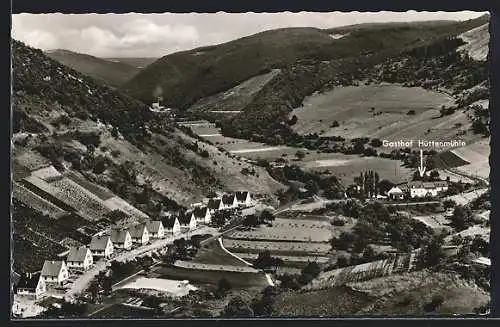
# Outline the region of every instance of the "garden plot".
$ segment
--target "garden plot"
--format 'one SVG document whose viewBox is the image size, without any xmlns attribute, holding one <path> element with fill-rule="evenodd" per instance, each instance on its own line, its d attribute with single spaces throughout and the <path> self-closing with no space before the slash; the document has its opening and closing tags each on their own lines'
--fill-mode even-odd
<svg viewBox="0 0 500 327">
<path fill-rule="evenodd" d="M 223 241 L 224 247 L 232 251 L 240 253 L 257 253 L 265 251 L 269 251 L 276 254 L 280 253 L 285 254 L 293 254 L 297 256 L 313 254 L 326 254 L 331 248 L 329 244 L 323 243 L 292 242 L 287 242 L 273 241 L 269 242 L 263 241 L 237 240 L 224 238 Z"/>
<path fill-rule="evenodd" d="M 308 220 L 290 220 L 277 218 L 274 222 L 272 227 L 264 226 L 249 230 L 238 230 L 230 234 L 230 238 L 235 239 L 261 240 L 280 241 L 313 242 L 328 242 L 332 235 L 331 227 L 329 224 L 322 222 L 316 222 Z"/>
<path fill-rule="evenodd" d="M 52 218 L 57 219 L 65 215 L 67 212 L 60 208 L 36 194 L 26 188 L 20 184 L 13 182 L 13 197 L 28 206 L 39 212 Z"/>
</svg>

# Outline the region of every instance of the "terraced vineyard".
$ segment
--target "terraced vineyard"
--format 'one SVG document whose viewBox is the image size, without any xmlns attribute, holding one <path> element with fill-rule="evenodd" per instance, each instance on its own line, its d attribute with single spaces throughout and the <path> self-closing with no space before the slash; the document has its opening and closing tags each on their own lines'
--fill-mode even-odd
<svg viewBox="0 0 500 327">
<path fill-rule="evenodd" d="M 85 217 L 90 220 L 94 220 L 102 216 L 110 211 L 99 198 L 87 190 L 71 180 L 67 178 L 60 179 L 51 183 L 47 183 L 39 178 L 31 176 L 24 179 L 26 182 L 34 187 L 34 191 L 38 190 L 38 194 L 57 205 L 62 202 L 66 207 L 62 209 L 70 208 L 81 213 Z"/>
<path fill-rule="evenodd" d="M 90 182 L 84 178 L 74 172 L 70 171 L 66 171 L 64 175 L 71 180 L 91 192 L 98 197 L 103 201 L 109 199 L 115 195 L 109 190 L 103 187 Z"/>
<path fill-rule="evenodd" d="M 26 205 L 28 205 L 37 211 L 52 218 L 57 219 L 67 214 L 67 212 L 29 190 L 19 183 L 13 182 L 13 197 Z"/>
</svg>

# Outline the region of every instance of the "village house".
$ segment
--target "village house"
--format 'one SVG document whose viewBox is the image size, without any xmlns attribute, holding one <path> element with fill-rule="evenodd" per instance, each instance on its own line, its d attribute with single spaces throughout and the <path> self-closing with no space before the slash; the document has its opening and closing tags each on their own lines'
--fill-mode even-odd
<svg viewBox="0 0 500 327">
<path fill-rule="evenodd" d="M 156 220 L 154 221 L 148 221 L 146 228 L 151 238 L 163 238 L 165 235 L 164 227 L 161 220 Z"/>
<path fill-rule="evenodd" d="M 68 280 L 69 276 L 68 270 L 66 265 L 64 261 L 55 261 L 45 260 L 41 273 L 41 277 L 44 279 L 45 283 L 57 283 L 58 285 L 62 285 Z"/>
<path fill-rule="evenodd" d="M 233 194 L 229 195 L 228 193 L 228 195 L 224 195 L 222 198 L 223 208 L 226 209 L 230 209 L 238 207 L 238 203 L 235 195 Z"/>
<path fill-rule="evenodd" d="M 209 224 L 211 221 L 211 217 L 210 210 L 207 208 L 209 207 L 198 207 L 194 209 L 193 213 L 195 217 L 196 223 Z"/>
<path fill-rule="evenodd" d="M 162 219 L 162 225 L 163 223 L 165 233 L 171 234 L 172 235 L 176 235 L 180 233 L 181 231 L 181 227 L 179 221 L 177 217 L 166 217 Z"/>
<path fill-rule="evenodd" d="M 400 200 L 404 199 L 404 192 L 397 186 L 393 186 L 387 193 L 387 195 L 390 199 L 395 200 Z"/>
<path fill-rule="evenodd" d="M 93 264 L 93 258 L 92 253 L 88 247 L 82 246 L 80 247 L 71 247 L 68 255 L 66 260 L 68 268 L 72 268 L 81 270 L 85 271 L 89 269 Z"/>
<path fill-rule="evenodd" d="M 192 230 L 196 228 L 196 220 L 193 212 L 186 211 L 186 212 L 180 214 L 178 219 L 181 229 L 188 230 Z"/>
<path fill-rule="evenodd" d="M 132 226 L 129 228 L 129 232 L 131 236 L 132 240 L 133 243 L 143 245 L 148 243 L 150 234 L 149 236 L 148 230 L 146 226 L 146 224 L 137 224 L 139 225 Z"/>
<path fill-rule="evenodd" d="M 108 258 L 113 254 L 114 250 L 114 246 L 109 235 L 97 235 L 92 238 L 90 245 L 90 249 L 94 257 L 101 257 Z"/>
<path fill-rule="evenodd" d="M 39 299 L 46 291 L 46 284 L 44 280 L 45 279 L 41 277 L 41 273 L 28 273 L 21 275 L 17 284 L 16 289 L 16 294 L 26 296 L 32 297 L 35 299 Z"/>
<path fill-rule="evenodd" d="M 208 204 L 207 207 L 208 207 L 211 214 L 215 213 L 217 211 L 224 209 L 224 206 L 221 199 L 216 198 L 208 200 Z"/>
<path fill-rule="evenodd" d="M 129 231 L 125 229 L 113 229 L 111 233 L 111 243 L 112 241 L 114 247 L 121 249 L 128 250 L 132 247 L 132 238 Z"/>
<path fill-rule="evenodd" d="M 235 197 L 236 195 L 237 203 L 238 205 L 246 207 L 251 206 L 252 202 L 252 199 L 249 192 L 245 191 L 243 192 L 236 192 Z"/>
</svg>

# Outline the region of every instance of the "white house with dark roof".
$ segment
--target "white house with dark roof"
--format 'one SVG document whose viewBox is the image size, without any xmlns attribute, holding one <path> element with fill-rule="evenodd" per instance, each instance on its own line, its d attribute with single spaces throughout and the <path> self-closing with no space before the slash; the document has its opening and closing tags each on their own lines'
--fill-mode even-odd
<svg viewBox="0 0 500 327">
<path fill-rule="evenodd" d="M 111 232 L 111 240 L 112 242 L 114 247 L 117 248 L 121 249 L 128 250 L 132 247 L 133 241 L 132 243 L 132 238 L 129 231 L 125 229 L 113 229 Z"/>
<path fill-rule="evenodd" d="M 143 245 L 149 242 L 149 238 L 150 236 L 147 229 L 146 224 L 140 224 L 133 226 L 129 227 L 129 232 L 131 236 L 133 244 L 134 243 Z"/>
<path fill-rule="evenodd" d="M 55 283 L 61 285 L 67 281 L 69 277 L 69 273 L 66 265 L 64 261 L 55 261 L 45 260 L 41 273 L 41 277 L 44 279 L 45 283 Z"/>
<path fill-rule="evenodd" d="M 190 211 L 186 211 L 186 212 L 180 214 L 178 219 L 181 229 L 188 230 L 192 230 L 196 228 L 197 224 L 196 225 L 196 220 L 194 216 L 194 213 Z"/>
<path fill-rule="evenodd" d="M 89 269 L 93 264 L 93 258 L 92 253 L 88 247 L 83 246 L 79 247 L 71 247 L 66 260 L 68 268 L 73 269 L 71 268 L 85 271 Z"/>
<path fill-rule="evenodd" d="M 400 200 L 404 199 L 404 193 L 399 186 L 394 186 L 387 192 L 387 196 L 391 199 L 396 200 Z"/>
<path fill-rule="evenodd" d="M 226 209 L 230 209 L 238 207 L 238 203 L 235 195 L 233 194 L 227 194 L 222 197 L 223 208 Z"/>
<path fill-rule="evenodd" d="M 245 191 L 241 192 L 236 192 L 235 194 L 237 202 L 238 205 L 241 206 L 247 207 L 252 205 L 252 199 L 249 192 Z"/>
<path fill-rule="evenodd" d="M 196 223 L 209 224 L 211 221 L 211 214 L 209 209 L 207 208 L 209 207 L 197 207 L 193 210 L 194 218 L 195 216 Z"/>
<path fill-rule="evenodd" d="M 179 221 L 177 217 L 164 217 L 162 220 L 162 225 L 163 223 L 165 233 L 176 235 L 180 233 L 181 231 L 181 227 Z"/>
<path fill-rule="evenodd" d="M 32 297 L 35 299 L 39 299 L 46 291 L 46 284 L 44 278 L 41 277 L 41 273 L 40 272 L 36 273 L 27 273 L 20 276 L 15 289 L 17 294 L 19 295 Z"/>
<path fill-rule="evenodd" d="M 224 209 L 224 206 L 222 202 L 222 199 L 214 198 L 213 199 L 209 199 L 207 206 L 209 209 L 211 214 L 215 213 L 217 211 Z"/>
<path fill-rule="evenodd" d="M 163 238 L 165 235 L 164 227 L 161 220 L 156 220 L 154 221 L 148 221 L 146 225 L 147 230 L 151 238 Z"/>
<path fill-rule="evenodd" d="M 114 246 L 109 235 L 98 235 L 93 237 L 89 246 L 93 256 L 97 257 L 101 257 L 108 258 L 113 254 L 114 250 Z"/>
</svg>

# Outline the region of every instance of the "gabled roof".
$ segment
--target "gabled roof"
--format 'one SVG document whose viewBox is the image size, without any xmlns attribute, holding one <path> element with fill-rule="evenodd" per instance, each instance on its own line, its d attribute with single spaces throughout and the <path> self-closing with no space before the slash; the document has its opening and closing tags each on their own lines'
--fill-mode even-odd
<svg viewBox="0 0 500 327">
<path fill-rule="evenodd" d="M 437 181 L 433 183 L 438 187 L 441 187 L 448 186 L 448 183 L 445 181 Z"/>
<path fill-rule="evenodd" d="M 130 234 L 128 230 L 124 229 L 113 229 L 111 233 L 111 241 L 114 243 L 124 243 L 127 237 L 127 234 Z"/>
<path fill-rule="evenodd" d="M 180 224 L 189 224 L 191 220 L 193 217 L 193 213 L 189 211 L 185 212 L 180 214 L 178 219 Z"/>
<path fill-rule="evenodd" d="M 235 196 L 233 195 L 224 195 L 222 198 L 222 202 L 226 205 L 232 205 L 234 202 Z"/>
<path fill-rule="evenodd" d="M 388 192 L 389 193 L 403 193 L 403 192 L 399 186 L 395 186 L 391 188 Z"/>
<path fill-rule="evenodd" d="M 132 238 L 141 238 L 146 230 L 147 230 L 146 225 L 147 224 L 141 224 L 133 226 L 132 225 L 129 229 L 129 232 Z"/>
<path fill-rule="evenodd" d="M 206 216 L 207 212 L 209 209 L 206 207 L 196 207 L 193 212 L 195 218 L 204 218 Z"/>
<path fill-rule="evenodd" d="M 71 246 L 70 251 L 67 257 L 67 261 L 70 262 L 70 261 L 75 262 L 82 262 L 84 261 L 89 250 L 87 247 L 83 246 L 81 247 L 72 247 Z"/>
<path fill-rule="evenodd" d="M 108 235 L 104 235 L 100 236 L 94 236 L 91 241 L 90 245 L 90 249 L 93 250 L 105 250 L 108 243 L 108 240 L 110 240 L 110 236 Z"/>
<path fill-rule="evenodd" d="M 432 182 L 425 182 L 423 183 L 422 183 L 424 188 L 429 189 L 433 189 L 437 186 Z"/>
<path fill-rule="evenodd" d="M 162 221 L 158 220 L 154 220 L 156 221 L 151 221 L 147 222 L 147 227 L 146 227 L 148 231 L 156 233 L 159 231 L 160 227 L 163 227 Z"/>
<path fill-rule="evenodd" d="M 20 276 L 17 284 L 17 288 L 28 289 L 33 289 L 34 291 L 38 285 L 39 280 L 41 275 L 38 271 L 38 273 L 27 273 Z"/>
<path fill-rule="evenodd" d="M 408 182 L 408 187 L 411 188 L 423 188 L 423 183 L 419 181 L 411 181 L 413 182 Z"/>
<path fill-rule="evenodd" d="M 65 262 L 61 261 L 52 261 L 46 260 L 44 263 L 41 273 L 44 276 L 53 276 L 57 277 L 59 274 Z"/>
<path fill-rule="evenodd" d="M 236 192 L 236 194 L 235 195 L 238 201 L 245 201 L 249 193 L 246 191 L 242 192 Z"/>
<path fill-rule="evenodd" d="M 163 217 L 162 219 L 162 223 L 164 227 L 164 228 L 171 229 L 174 227 L 176 220 L 178 221 L 177 217 Z"/>
<path fill-rule="evenodd" d="M 207 206 L 209 207 L 207 208 L 214 209 L 219 209 L 221 203 L 221 199 L 210 199 Z"/>
</svg>

